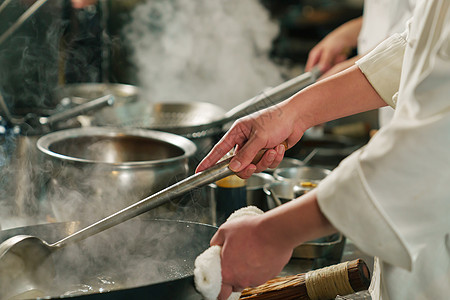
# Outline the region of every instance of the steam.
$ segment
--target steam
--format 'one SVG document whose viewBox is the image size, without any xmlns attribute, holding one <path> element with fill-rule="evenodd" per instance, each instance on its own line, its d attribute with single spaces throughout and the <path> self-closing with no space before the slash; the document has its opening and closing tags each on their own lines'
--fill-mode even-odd
<svg viewBox="0 0 450 300">
<path fill-rule="evenodd" d="M 132 21 L 125 29 L 125 35 L 134 52 L 133 58 L 138 70 L 139 82 L 151 102 L 178 102 L 201 101 L 210 102 L 229 109 L 258 94 L 266 87 L 278 84 L 282 81 L 279 67 L 268 58 L 272 41 L 278 33 L 278 25 L 270 19 L 268 11 L 256 0 L 200 0 L 196 1 L 180 0 L 157 0 L 146 2 L 136 7 L 132 14 Z"/>
</svg>

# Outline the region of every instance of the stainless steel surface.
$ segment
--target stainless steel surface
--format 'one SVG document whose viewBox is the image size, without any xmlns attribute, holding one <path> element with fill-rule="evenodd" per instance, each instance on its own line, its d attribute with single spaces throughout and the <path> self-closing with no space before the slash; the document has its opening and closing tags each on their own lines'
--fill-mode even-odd
<svg viewBox="0 0 450 300">
<path fill-rule="evenodd" d="M 184 179 L 157 193 L 143 199 L 114 214 L 95 223 L 81 230 L 50 245 L 52 247 L 61 247 L 70 242 L 76 242 L 112 227 L 168 202 L 170 200 L 196 188 L 201 187 L 230 175 L 234 173 L 227 167 L 231 158 L 221 162 L 214 166 L 200 173 L 197 173 Z"/>
<path fill-rule="evenodd" d="M 231 157 L 202 172 L 195 174 L 161 191 L 133 204 L 122 210 L 117 212 L 58 241 L 50 243 L 35 236 L 25 235 L 19 235 L 9 238 L 0 245 L 0 264 L 9 270 L 12 269 L 16 270 L 20 267 L 21 273 L 26 275 L 22 277 L 22 282 L 26 282 L 25 289 L 41 290 L 45 289 L 46 285 L 53 277 L 55 268 L 48 259 L 52 252 L 71 243 L 80 241 L 126 221 L 141 214 L 166 203 L 172 199 L 181 195 L 191 190 L 216 181 L 234 173 L 228 167 Z M 14 291 L 16 295 L 23 291 Z M 5 280 L 4 276 L 0 281 Z M 17 270 L 12 273 L 16 274 Z M 34 272 L 38 269 L 38 273 Z"/>
<path fill-rule="evenodd" d="M 317 153 L 320 150 L 316 149 L 313 149 L 303 160 L 303 164 L 306 165 L 308 164 Z"/>
<path fill-rule="evenodd" d="M 207 102 L 173 103 L 155 103 L 144 101 L 139 101 L 120 107 L 116 107 L 105 111 L 97 115 L 93 123 L 102 126 L 117 126 L 145 128 L 161 130 L 178 134 L 183 134 L 187 130 L 192 127 L 200 126 L 208 123 L 215 119 L 220 118 L 225 112 L 221 107 Z"/>
<path fill-rule="evenodd" d="M 280 180 L 290 180 L 298 183 L 304 181 L 316 183 L 325 178 L 331 171 L 327 169 L 318 167 L 293 167 L 291 168 L 275 169 L 274 174 L 275 179 Z"/>
<path fill-rule="evenodd" d="M 44 4 L 48 1 L 46 0 L 38 0 L 32 4 L 11 26 L 1 35 L 0 36 L 0 45 L 12 34 L 30 17 Z M 10 2 L 4 1 L 6 2 L 2 4 L 0 12 L 4 9 L 4 7 Z"/>
<path fill-rule="evenodd" d="M 339 260 L 342 253 L 345 240 L 342 234 L 338 233 L 312 241 L 309 241 L 295 248 L 291 257 L 297 258 L 310 259 L 327 258 L 331 258 Z M 268 207 L 273 208 L 279 206 L 298 197 L 312 189 L 299 186 L 295 181 L 275 181 L 264 185 L 264 190 L 269 200 L 270 198 L 273 202 L 268 201 Z"/>
<path fill-rule="evenodd" d="M 303 161 L 299 159 L 288 157 L 284 157 L 282 161 L 280 163 L 276 168 L 270 169 L 265 170 L 265 172 L 272 174 L 277 169 L 293 167 L 300 167 L 305 165 Z"/>
<path fill-rule="evenodd" d="M 193 142 L 183 137 L 168 133 L 148 130 L 127 128 L 87 127 L 59 131 L 48 134 L 38 139 L 37 146 L 43 157 L 43 164 L 45 168 L 42 176 L 48 177 L 45 193 L 46 200 L 50 205 L 49 209 L 58 221 L 80 220 L 83 216 L 91 221 L 103 217 L 131 204 L 142 198 L 155 193 L 187 176 L 189 171 L 188 162 L 190 157 L 194 155 L 196 148 Z M 89 202 L 90 208 L 85 207 Z"/>
<path fill-rule="evenodd" d="M 272 175 L 265 173 L 258 173 L 253 175 L 246 180 L 247 200 L 247 205 L 252 205 L 257 207 L 266 212 L 269 208 L 267 205 L 266 195 L 263 190 L 264 185 L 274 181 L 274 177 Z"/>
<path fill-rule="evenodd" d="M 297 258 L 315 259 L 327 257 L 331 257 L 337 260 L 340 260 L 342 256 L 343 250 L 345 244 L 345 240 L 344 236 L 340 233 L 336 233 L 322 238 L 311 241 L 306 242 L 301 245 L 296 247 L 293 252 L 292 257 Z"/>
<path fill-rule="evenodd" d="M 275 191 L 269 186 L 268 190 L 270 195 L 274 201 L 276 207 L 281 206 L 282 204 L 282 203 Z"/>
<path fill-rule="evenodd" d="M 225 114 L 225 110 L 218 106 L 210 103 L 202 102 L 178 103 L 155 103 L 145 100 L 144 96 L 139 101 L 129 102 L 122 105 L 115 105 L 111 108 L 107 108 L 97 113 L 90 118 L 91 124 L 99 126 L 109 126 L 129 128 L 140 128 L 158 130 L 182 135 L 186 132 L 189 132 L 189 128 L 201 125 L 209 122 Z M 201 135 L 189 134 L 187 137 L 191 139 L 197 146 L 197 154 L 191 158 L 190 164 L 192 171 L 200 163 L 201 159 L 205 156 L 219 140 L 223 132 L 219 130 L 210 132 L 206 135 Z"/>
<path fill-rule="evenodd" d="M 291 181 L 279 181 L 277 180 L 273 182 L 264 185 L 263 190 L 267 197 L 267 206 L 271 209 L 277 206 L 277 203 L 273 203 L 270 199 L 276 201 L 273 196 L 275 195 L 281 203 L 285 203 L 300 196 L 304 194 L 308 189 L 303 188 L 295 182 Z"/>
<path fill-rule="evenodd" d="M 38 265 L 47 263 L 53 265 L 54 278 L 40 269 L 33 270 L 36 281 L 27 281 L 30 275 L 24 272 L 27 267 L 20 264 L 31 260 L 22 261 L 16 256 L 10 256 L 11 260 L 5 260 L 4 252 L 0 251 L 0 299 L 7 299 L 22 292 L 27 292 L 27 299 L 33 298 L 48 299 L 55 297 L 60 298 L 79 296 L 83 298 L 89 294 L 88 299 L 96 299 L 95 294 L 101 299 L 144 299 L 151 295 L 152 299 L 177 299 L 181 300 L 192 299 L 200 300 L 201 298 L 194 289 L 193 280 L 194 259 L 209 246 L 209 240 L 216 231 L 215 227 L 197 223 L 179 221 L 134 219 L 102 233 L 94 238 L 53 251 L 47 262 L 34 260 Z M 30 226 L 0 231 L 0 242 L 22 235 L 35 236 L 52 243 L 83 228 L 78 221 Z M 101 278 L 110 282 L 98 284 L 100 274 Z M 182 284 L 177 281 L 183 279 L 189 281 Z M 47 256 L 44 251 L 40 257 Z M 6 256 L 12 253 L 6 251 Z M 38 251 L 47 249 L 37 248 Z M 33 242 L 27 246 L 34 246 Z M 32 257 L 38 256 L 33 253 Z"/>
</svg>

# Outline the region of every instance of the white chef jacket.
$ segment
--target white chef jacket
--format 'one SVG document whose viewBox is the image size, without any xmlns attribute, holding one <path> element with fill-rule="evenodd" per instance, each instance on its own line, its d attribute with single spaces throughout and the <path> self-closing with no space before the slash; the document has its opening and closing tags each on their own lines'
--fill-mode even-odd
<svg viewBox="0 0 450 300">
<path fill-rule="evenodd" d="M 385 300 L 420 299 L 450 299 L 450 291 L 450 0 L 420 0 L 417 4 L 408 34 L 394 35 L 356 63 L 372 85 L 388 104 L 396 108 L 392 122 L 380 130 L 366 146 L 346 158 L 317 188 L 318 202 L 322 211 L 334 226 L 345 234 L 362 250 L 377 257 L 371 288 L 372 298 Z"/>
<path fill-rule="evenodd" d="M 405 24 L 411 17 L 416 0 L 364 0 L 363 23 L 358 38 L 358 54 L 366 54 L 374 48 L 385 39 L 395 33 L 402 33 L 404 30 Z"/>
<path fill-rule="evenodd" d="M 365 0 L 364 4 L 363 21 L 360 33 L 358 37 L 358 54 L 363 55 L 369 52 L 385 39 L 393 34 L 403 32 L 406 21 L 411 18 L 413 9 L 415 5 L 416 0 Z M 378 110 L 380 126 L 383 126 L 390 122 L 393 116 L 394 110 L 390 107 L 383 107 Z"/>
</svg>

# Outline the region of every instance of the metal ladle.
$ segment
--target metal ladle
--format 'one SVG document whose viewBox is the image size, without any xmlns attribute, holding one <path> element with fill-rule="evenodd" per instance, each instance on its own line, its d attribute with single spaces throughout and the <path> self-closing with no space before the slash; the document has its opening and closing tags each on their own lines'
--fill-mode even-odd
<svg viewBox="0 0 450 300">
<path fill-rule="evenodd" d="M 172 199 L 194 189 L 234 174 L 228 167 L 232 156 L 202 172 L 195 174 L 123 209 L 54 243 L 50 243 L 35 236 L 21 235 L 14 236 L 0 244 L 0 299 L 8 299 L 19 295 L 30 298 L 36 295 L 41 296 L 43 292 L 49 288 L 54 277 L 54 263 L 50 256 L 52 252 L 72 243 L 77 242 L 128 220 L 152 209 L 167 203 Z M 261 151 L 254 161 L 258 161 L 265 151 Z"/>
</svg>

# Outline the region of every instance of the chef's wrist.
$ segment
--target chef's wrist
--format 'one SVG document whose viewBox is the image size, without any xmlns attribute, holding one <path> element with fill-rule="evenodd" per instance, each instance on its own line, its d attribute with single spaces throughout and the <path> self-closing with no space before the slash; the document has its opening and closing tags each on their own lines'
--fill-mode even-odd
<svg viewBox="0 0 450 300">
<path fill-rule="evenodd" d="M 315 94 L 311 93 L 309 86 L 307 88 L 297 93 L 287 100 L 284 109 L 291 120 L 290 123 L 293 124 L 293 129 L 299 130 L 304 133 L 308 129 L 316 125 L 318 125 L 317 120 L 317 112 L 311 109 L 308 103 L 313 100 L 314 95 Z"/>
</svg>

